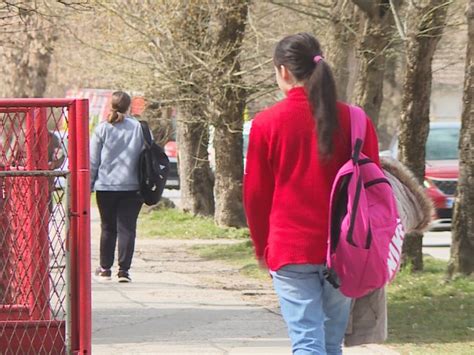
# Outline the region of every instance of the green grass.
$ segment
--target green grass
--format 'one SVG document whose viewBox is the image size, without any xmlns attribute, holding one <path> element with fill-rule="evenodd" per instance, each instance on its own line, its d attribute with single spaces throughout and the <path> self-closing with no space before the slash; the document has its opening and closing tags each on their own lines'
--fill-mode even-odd
<svg viewBox="0 0 474 355">
<path fill-rule="evenodd" d="M 474 280 L 466 278 L 459 278 L 449 282 L 445 281 L 446 262 L 434 259 L 430 257 L 425 257 L 425 269 L 423 273 L 412 274 L 407 270 L 402 270 L 393 284 L 388 287 L 389 336 L 388 343 L 403 354 L 474 354 Z"/>
<path fill-rule="evenodd" d="M 138 235 L 149 238 L 180 239 L 215 239 L 219 238 L 230 239 L 241 239 L 249 237 L 248 229 L 244 228 L 229 228 L 216 226 L 212 218 L 196 216 L 181 211 L 177 209 L 160 209 L 148 213 L 143 211 L 139 216 L 138 225 Z"/>
<path fill-rule="evenodd" d="M 421 273 L 411 273 L 407 270 L 401 270 L 396 279 L 388 288 L 388 296 L 389 338 L 386 344 L 402 354 L 444 354 L 469 355 L 474 354 L 474 280 L 467 278 L 459 278 L 449 282 L 445 282 L 445 271 L 448 263 L 429 257 L 425 257 L 425 270 Z M 261 279 L 268 278 L 267 273 L 259 269 L 253 255 L 251 243 L 248 241 L 231 245 L 214 245 L 198 246 L 193 248 L 202 258 L 214 260 L 222 260 L 236 266 L 244 275 Z"/>
</svg>

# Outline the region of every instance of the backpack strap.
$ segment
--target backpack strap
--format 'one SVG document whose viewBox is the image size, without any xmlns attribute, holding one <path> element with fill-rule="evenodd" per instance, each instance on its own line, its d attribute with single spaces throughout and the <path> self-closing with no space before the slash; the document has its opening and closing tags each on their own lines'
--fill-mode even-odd
<svg viewBox="0 0 474 355">
<path fill-rule="evenodd" d="M 142 129 L 142 133 L 143 135 L 146 148 L 150 148 L 152 144 L 152 139 L 149 127 L 147 122 L 142 120 L 139 121 Z"/>
<path fill-rule="evenodd" d="M 367 122 L 366 114 L 361 108 L 356 106 L 351 105 L 349 106 L 350 110 L 351 134 L 352 158 L 355 164 L 358 161 L 361 150 L 362 150 L 366 134 Z"/>
</svg>

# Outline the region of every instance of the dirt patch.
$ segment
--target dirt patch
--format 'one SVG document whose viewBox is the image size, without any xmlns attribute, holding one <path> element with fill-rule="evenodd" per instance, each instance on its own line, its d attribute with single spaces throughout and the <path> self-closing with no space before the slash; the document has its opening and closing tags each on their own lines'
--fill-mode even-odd
<svg viewBox="0 0 474 355">
<path fill-rule="evenodd" d="M 190 248 L 195 245 L 210 244 L 229 244 L 243 242 L 240 240 L 235 241 L 229 240 L 170 240 L 166 239 L 154 240 L 144 240 L 142 239 L 137 241 L 137 246 L 134 257 L 143 260 L 149 268 L 155 272 L 173 272 L 191 276 L 196 280 L 199 287 L 211 290 L 214 289 L 221 289 L 239 292 L 242 298 L 245 302 L 261 306 L 273 312 L 279 313 L 278 300 L 273 290 L 270 277 L 266 280 L 259 280 L 251 278 L 241 274 L 238 268 L 230 264 L 214 260 L 206 260 L 200 257 L 194 252 Z"/>
</svg>

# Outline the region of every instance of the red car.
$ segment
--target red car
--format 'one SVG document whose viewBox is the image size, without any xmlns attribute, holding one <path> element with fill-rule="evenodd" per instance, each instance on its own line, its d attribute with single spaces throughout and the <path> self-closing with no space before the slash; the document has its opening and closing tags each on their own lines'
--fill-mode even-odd
<svg viewBox="0 0 474 355">
<path fill-rule="evenodd" d="M 459 152 L 458 148 L 460 129 L 460 122 L 456 121 L 447 121 L 443 122 L 430 122 L 430 130 L 426 146 L 426 161 L 424 186 L 427 194 L 433 202 L 436 213 L 431 229 L 436 230 L 450 230 L 453 208 L 459 173 Z M 398 151 L 398 141 L 396 138 L 391 146 L 389 155 L 393 157 L 397 157 Z"/>
<path fill-rule="evenodd" d="M 166 188 L 171 189 L 179 189 L 180 187 L 178 169 L 178 150 L 177 146 L 176 141 L 172 140 L 167 143 L 164 147 L 165 152 L 170 160 L 170 169 L 168 177 L 166 184 Z"/>
</svg>

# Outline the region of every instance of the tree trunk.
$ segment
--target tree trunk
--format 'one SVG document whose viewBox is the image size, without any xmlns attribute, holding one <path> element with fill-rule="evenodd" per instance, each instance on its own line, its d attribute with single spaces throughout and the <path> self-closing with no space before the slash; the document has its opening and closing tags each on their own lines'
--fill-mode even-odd
<svg viewBox="0 0 474 355">
<path fill-rule="evenodd" d="M 393 28 L 394 24 L 393 15 L 391 12 L 389 2 L 384 0 L 369 1 L 359 0 L 352 0 L 366 16 L 363 31 L 358 50 L 360 54 L 360 62 L 355 91 L 354 97 L 354 101 L 364 109 L 367 114 L 372 120 L 375 126 L 378 127 L 378 121 L 381 107 L 383 100 L 383 89 L 386 51 L 388 50 L 394 33 Z M 394 5 L 398 10 L 400 1 L 394 1 Z"/>
<path fill-rule="evenodd" d="M 342 0 L 338 0 L 333 3 L 332 8 L 332 18 L 330 30 L 328 32 L 328 37 L 325 55 L 332 68 L 336 83 L 339 101 L 348 101 L 348 86 L 351 75 L 354 75 L 351 69 L 350 61 L 353 59 L 353 53 L 355 49 L 356 36 L 351 28 L 355 28 L 358 21 L 355 16 L 355 9 L 353 3 Z"/>
<path fill-rule="evenodd" d="M 444 0 L 431 0 L 426 6 L 409 9 L 409 20 L 407 38 L 406 61 L 406 71 L 403 88 L 401 123 L 399 141 L 399 158 L 414 174 L 421 185 L 424 181 L 425 165 L 425 147 L 429 129 L 429 116 L 432 74 L 432 61 L 435 50 L 445 26 L 448 3 Z M 417 260 L 422 257 L 421 243 L 414 243 L 410 241 L 412 235 L 407 235 L 405 239 L 406 245 L 405 261 L 412 263 L 414 269 L 419 270 L 418 268 L 423 266 Z"/>
<path fill-rule="evenodd" d="M 214 187 L 216 207 L 215 216 L 215 220 L 218 225 L 241 227 L 246 225 L 245 216 L 242 201 L 243 147 L 242 129 L 243 123 L 243 111 L 244 105 L 234 101 L 235 105 L 233 109 L 228 109 L 227 116 L 223 122 L 215 127 L 214 135 L 215 163 L 215 183 Z"/>
<path fill-rule="evenodd" d="M 398 78 L 404 76 L 400 69 L 403 64 L 401 60 L 403 51 L 403 47 L 398 45 L 392 47 L 394 51 L 386 59 L 386 63 L 384 87 L 384 99 L 380 112 L 377 130 L 379 143 L 381 150 L 388 149 L 394 137 L 397 133 L 401 112 L 400 104 L 402 95 L 402 83 L 399 82 Z"/>
<path fill-rule="evenodd" d="M 409 267 L 412 272 L 421 271 L 423 270 L 423 257 L 422 252 L 423 233 L 416 231 L 414 231 L 406 234 L 402 249 L 401 267 Z"/>
<path fill-rule="evenodd" d="M 188 108 L 184 107 L 179 111 L 177 130 L 177 141 L 179 148 L 179 154 L 178 159 L 179 163 L 181 195 L 181 208 L 185 211 L 190 212 L 196 215 L 203 215 L 212 216 L 214 213 L 213 180 L 212 172 L 210 168 L 208 155 L 209 135 L 209 124 L 203 119 L 198 119 L 199 115 L 196 108 Z"/>
<path fill-rule="evenodd" d="M 473 63 L 474 51 L 474 0 L 470 0 L 467 11 L 468 33 L 464 91 L 462 120 L 462 124 L 460 138 L 460 170 L 457 193 L 456 203 L 454 207 L 453 226 L 453 234 L 451 248 L 451 256 L 448 269 L 448 274 L 451 278 L 456 274 L 471 275 L 474 271 L 474 147 L 473 134 L 474 130 L 473 81 L 474 67 Z"/>
<path fill-rule="evenodd" d="M 38 17 L 36 26 L 37 28 L 33 33 L 32 37 L 30 67 L 29 79 L 32 97 L 39 98 L 43 97 L 46 91 L 48 75 L 53 52 L 54 50 L 54 43 L 57 39 L 57 35 L 55 33 L 55 28 L 48 24 L 44 23 L 45 21 Z"/>
<path fill-rule="evenodd" d="M 13 47 L 5 49 L 4 55 L 6 64 L 5 77 L 5 82 L 7 87 L 6 96 L 17 98 L 24 98 L 29 97 L 30 90 L 28 89 L 29 77 L 29 43 L 25 40 L 19 48 L 19 43 L 15 43 Z"/>
<path fill-rule="evenodd" d="M 55 41 L 57 40 L 56 29 L 52 23 L 46 20 L 42 14 L 33 11 L 31 12 L 25 12 L 22 16 L 22 20 L 18 19 L 18 24 L 14 27 L 19 27 L 22 29 L 11 34 L 9 38 L 9 45 L 5 46 L 4 55 L 7 64 L 6 81 L 8 88 L 8 95 L 12 97 L 43 97 L 46 90 L 48 74 Z"/>
<path fill-rule="evenodd" d="M 218 225 L 239 227 L 247 225 L 242 203 L 243 147 L 242 129 L 243 125 L 243 117 L 246 99 L 246 91 L 242 88 L 244 84 L 242 76 L 234 73 L 239 73 L 241 68 L 238 58 L 240 51 L 245 28 L 248 9 L 248 2 L 239 0 L 226 0 L 215 13 L 216 27 L 216 44 L 215 48 L 219 49 L 217 57 L 222 57 L 220 68 L 216 74 L 223 83 L 221 87 L 213 90 L 211 100 L 214 113 L 213 126 L 215 127 L 213 145 L 215 152 L 215 182 L 214 189 L 216 206 L 215 215 L 215 220 Z"/>
<path fill-rule="evenodd" d="M 432 59 L 446 23 L 447 4 L 445 0 L 431 0 L 429 4 L 419 9 L 414 8 L 409 11 L 412 17 L 409 26 L 407 36 L 406 70 L 403 88 L 402 107 L 399 147 L 399 156 L 401 161 L 412 171 L 419 182 L 423 185 L 425 168 L 425 146 L 429 130 L 431 85 L 432 79 Z"/>
</svg>

